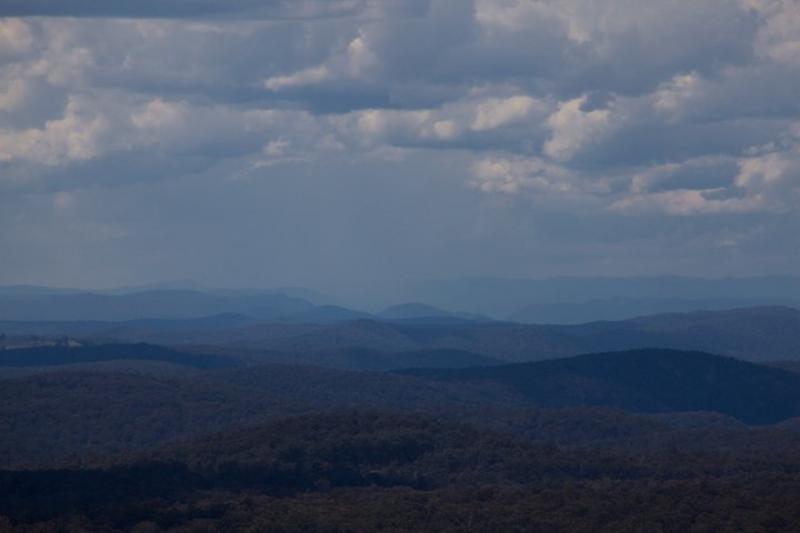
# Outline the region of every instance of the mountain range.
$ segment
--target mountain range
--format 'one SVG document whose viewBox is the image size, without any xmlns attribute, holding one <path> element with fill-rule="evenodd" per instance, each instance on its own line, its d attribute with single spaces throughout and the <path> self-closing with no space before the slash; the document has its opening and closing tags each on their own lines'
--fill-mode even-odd
<svg viewBox="0 0 800 533">
<path fill-rule="evenodd" d="M 479 355 L 489 359 L 507 362 L 533 361 L 595 352 L 650 348 L 664 348 L 705 351 L 752 361 L 800 360 L 800 310 L 786 307 L 757 307 L 722 311 L 700 311 L 646 316 L 622 321 L 607 321 L 573 325 L 537 325 L 457 319 L 451 317 L 381 321 L 374 318 L 317 322 L 265 321 L 238 314 L 225 314 L 189 319 L 143 319 L 127 321 L 30 322 L 0 321 L 0 333 L 7 334 L 9 346 L 34 342 L 28 338 L 68 335 L 93 342 L 144 342 L 185 347 L 211 354 L 261 354 L 264 362 L 303 362 L 331 366 L 357 367 L 365 360 L 356 351 L 390 354 L 406 353 L 424 350 L 451 350 Z M 352 357 L 341 356 L 348 350 L 354 351 Z"/>
<path fill-rule="evenodd" d="M 0 286 L 0 320 L 125 320 L 147 318 L 190 318 L 223 313 L 238 313 L 262 320 L 304 322 L 329 322 L 362 318 L 395 321 L 424 319 L 428 321 L 493 320 L 546 324 L 576 324 L 594 321 L 624 320 L 643 315 L 762 306 L 786 306 L 800 308 L 800 277 L 780 276 L 713 279 L 663 276 L 659 277 L 513 279 L 475 278 L 420 282 L 371 287 L 366 298 L 362 287 L 357 290 L 342 290 L 331 294 L 300 287 L 265 289 L 228 289 L 210 288 L 191 281 L 183 281 L 99 290 L 86 290 L 29 286 Z"/>
</svg>

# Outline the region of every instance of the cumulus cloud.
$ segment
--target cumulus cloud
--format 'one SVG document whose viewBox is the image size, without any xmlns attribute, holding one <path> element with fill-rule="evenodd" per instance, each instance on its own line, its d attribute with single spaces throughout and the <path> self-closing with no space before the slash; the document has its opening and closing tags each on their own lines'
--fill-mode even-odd
<svg viewBox="0 0 800 533">
<path fill-rule="evenodd" d="M 102 137 L 110 130 L 107 119 L 76 99 L 72 99 L 68 102 L 63 118 L 48 121 L 42 129 L 33 128 L 17 131 L 0 130 L 0 161 L 11 161 L 18 159 L 50 165 L 59 165 L 75 160 L 87 160 L 98 156 L 102 150 Z"/>
<path fill-rule="evenodd" d="M 637 214 L 662 213 L 673 215 L 719 214 L 732 213 L 747 213 L 761 210 L 764 206 L 764 199 L 758 195 L 742 198 L 715 198 L 715 195 L 724 192 L 718 189 L 698 190 L 676 189 L 678 190 L 665 191 L 642 195 L 631 196 L 617 201 L 609 207 L 613 210 Z"/>
<path fill-rule="evenodd" d="M 33 36 L 28 25 L 19 19 L 8 18 L 6 19 L 0 19 L 0 59 L 4 56 L 9 57 L 27 52 L 33 46 L 34 40 Z"/>
<path fill-rule="evenodd" d="M 59 3 L 40 1 L 5 5 L 6 10 L 49 15 L 192 18 L 188 21 L 93 19 L 4 19 L 0 28 L 5 60 L 0 70 L 0 117 L 5 117 L 3 159 L 58 166 L 157 143 L 165 157 L 209 150 L 215 138 L 226 156 L 238 153 L 246 167 L 276 135 L 259 117 L 280 111 L 294 115 L 303 127 L 291 127 L 281 136 L 294 147 L 309 146 L 311 159 L 317 151 L 303 136 L 348 150 L 449 149 L 514 155 L 546 161 L 588 183 L 613 172 L 617 180 L 640 180 L 650 166 L 676 165 L 678 175 L 693 166 L 684 162 L 719 155 L 735 158 L 751 147 L 781 141 L 798 111 L 794 97 L 779 95 L 781 76 L 788 83 L 800 76 L 789 58 L 797 37 L 792 21 L 797 15 L 796 3 L 776 0 L 660 2 L 646 9 L 627 0 L 598 3 L 581 0 L 529 2 L 513 0 L 475 0 L 473 7 L 449 0 L 366 2 L 208 2 L 190 12 L 181 2 L 156 5 L 120 3 Z M 31 94 L 36 92 L 62 108 L 33 119 Z M 91 118 L 76 109 L 76 102 L 109 101 Z M 252 20 L 228 20 L 233 14 L 254 13 Z M 771 91 L 770 98 L 750 96 L 758 91 Z M 694 20 L 721 26 L 714 32 Z M 104 127 L 114 131 L 96 141 Z M 725 121 L 738 120 L 735 133 Z M 203 128 L 217 131 L 216 136 L 198 132 Z M 580 167 L 593 164 L 590 174 Z"/>
<path fill-rule="evenodd" d="M 800 53 L 800 7 L 797 3 L 790 0 L 742 0 L 743 5 L 756 11 L 764 18 L 764 22 L 759 29 L 755 42 L 757 52 L 764 57 L 794 66 L 798 65 Z"/>
<path fill-rule="evenodd" d="M 630 194 L 613 202 L 609 208 L 614 211 L 638 214 L 647 213 L 663 213 L 673 215 L 702 215 L 767 212 L 778 213 L 797 209 L 797 200 L 800 196 L 800 153 L 795 146 L 781 151 L 771 151 L 735 160 L 737 171 L 730 173 L 719 187 L 704 187 L 700 180 L 694 179 L 694 188 L 677 187 L 669 189 L 658 188 L 658 183 L 686 174 L 689 167 L 698 167 L 712 173 L 714 166 L 730 170 L 729 158 L 706 159 L 678 164 L 671 164 L 650 169 L 633 177 Z"/>
<path fill-rule="evenodd" d="M 493 129 L 526 118 L 533 109 L 541 104 L 534 99 L 526 95 L 516 95 L 504 99 L 492 98 L 477 104 L 475 117 L 470 127 L 476 131 L 480 131 Z"/>
<path fill-rule="evenodd" d="M 283 89 L 316 84 L 328 79 L 331 75 L 328 67 L 324 65 L 304 69 L 288 75 L 273 76 L 264 81 L 265 88 L 275 91 L 279 91 Z"/>
<path fill-rule="evenodd" d="M 659 111 L 667 113 L 674 113 L 682 108 L 684 103 L 696 96 L 700 82 L 698 75 L 691 72 L 684 74 L 679 74 L 675 76 L 656 90 L 654 94 L 654 107 Z"/>
<path fill-rule="evenodd" d="M 550 164 L 540 158 L 515 158 L 489 157 L 478 160 L 473 166 L 474 186 L 485 192 L 496 192 L 514 194 L 527 190 L 548 194 L 553 193 L 560 194 L 576 192 L 570 173 L 558 166 Z"/>
<path fill-rule="evenodd" d="M 656 219 L 666 225 L 692 220 L 758 220 L 763 228 L 778 228 L 780 219 L 800 213 L 800 101 L 795 93 L 800 81 L 800 4 L 792 0 L 661 0 L 647 4 L 632 0 L 336 0 L 159 2 L 9 0 L 0 3 L 0 112 L 0 188 L 7 197 L 41 191 L 52 194 L 121 187 L 172 187 L 187 180 L 205 179 L 243 188 L 297 178 L 328 183 L 331 167 L 380 180 L 387 166 L 409 181 L 380 181 L 388 197 L 404 186 L 431 187 L 431 203 L 448 204 L 453 196 L 499 205 L 489 218 L 520 217 L 525 207 L 600 221 L 610 217 Z M 709 221 L 707 242 L 732 241 Z"/>
<path fill-rule="evenodd" d="M 587 111 L 582 110 L 587 101 L 587 97 L 583 96 L 559 104 L 558 110 L 548 117 L 547 124 L 553 134 L 544 145 L 543 150 L 546 155 L 557 160 L 566 161 L 572 158 L 586 144 L 598 141 L 612 126 L 612 112 L 607 109 L 598 109 Z"/>
</svg>

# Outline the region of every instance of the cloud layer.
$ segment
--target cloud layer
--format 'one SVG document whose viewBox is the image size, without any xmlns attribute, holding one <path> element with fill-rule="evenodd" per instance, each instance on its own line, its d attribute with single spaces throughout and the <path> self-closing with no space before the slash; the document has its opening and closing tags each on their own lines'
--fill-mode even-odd
<svg viewBox="0 0 800 533">
<path fill-rule="evenodd" d="M 800 4 L 791 0 L 662 0 L 646 4 L 629 0 L 415 0 L 124 2 L 25 0 L 0 4 L 0 96 L 0 246 L 19 248 L 18 259 L 0 269 L 0 280 L 81 282 L 96 276 L 111 283 L 132 278 L 196 277 L 219 283 L 227 280 L 223 267 L 188 264 L 170 250 L 167 236 L 206 231 L 208 247 L 191 259 L 202 262 L 223 253 L 252 262 L 239 273 L 247 283 L 312 282 L 323 275 L 322 257 L 340 279 L 356 279 L 354 267 L 388 276 L 535 275 L 594 272 L 580 260 L 593 262 L 605 274 L 674 272 L 712 274 L 711 263 L 736 260 L 727 273 L 783 272 L 800 258 L 794 235 L 800 212 Z M 163 260 L 139 269 L 87 267 L 103 249 L 129 257 L 150 249 Z M 162 197 L 163 207 L 151 215 L 167 230 L 158 236 L 137 216 L 106 210 L 109 201 L 133 204 Z M 237 231 L 254 240 L 262 223 L 283 227 L 257 252 L 229 251 L 225 235 Z M 54 268 L 52 254 L 63 246 L 75 254 L 75 267 Z M 216 198 L 219 228 L 200 220 Z M 246 199 L 254 196 L 280 213 L 265 213 Z M 266 265 L 270 247 L 282 250 L 283 258 Z M 27 264 L 50 257 L 50 265 L 30 269 Z M 394 207 L 373 212 L 363 206 L 383 203 Z M 321 226 L 335 219 L 336 235 Z M 370 213 L 372 230 L 359 227 Z M 398 259 L 416 253 L 427 261 Z M 298 269 L 292 262 L 316 262 Z M 317 247 L 305 250 L 295 239 Z"/>
</svg>

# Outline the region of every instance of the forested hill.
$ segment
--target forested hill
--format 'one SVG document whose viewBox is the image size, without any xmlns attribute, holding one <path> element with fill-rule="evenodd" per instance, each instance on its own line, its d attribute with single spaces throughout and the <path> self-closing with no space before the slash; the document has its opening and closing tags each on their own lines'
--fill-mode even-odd
<svg viewBox="0 0 800 533">
<path fill-rule="evenodd" d="M 443 422 L 424 415 L 348 411 L 291 418 L 239 431 L 224 433 L 143 455 L 129 456 L 68 469 L 0 472 L 0 526 L 29 528 L 33 531 L 519 531 L 555 532 L 682 531 L 786 531 L 800 520 L 797 439 L 790 438 L 766 455 L 763 449 L 735 448 L 722 454 L 717 450 L 575 450 L 548 443 L 538 443 L 464 425 Z"/>
<path fill-rule="evenodd" d="M 422 320 L 385 321 L 366 319 L 306 323 L 263 320 L 236 314 L 227 314 L 180 320 L 142 320 L 115 322 L 0 322 L 0 334 L 5 333 L 12 347 L 15 336 L 43 335 L 47 338 L 64 335 L 95 342 L 106 342 L 110 339 L 127 342 L 143 342 L 174 346 L 216 346 L 231 354 L 234 350 L 307 354 L 315 354 L 353 348 L 390 353 L 436 350 L 458 350 L 509 362 L 535 361 L 594 352 L 605 352 L 654 347 L 681 350 L 698 350 L 759 362 L 800 359 L 800 310 L 785 307 L 759 307 L 720 311 L 705 311 L 657 315 L 616 322 L 596 322 L 570 326 L 546 324 L 539 325 L 443 319 L 436 321 Z M 306 363 L 327 365 L 325 357 L 301 357 Z M 359 368 L 359 357 L 348 357 L 347 367 Z M 333 366 L 343 366 L 342 358 L 333 356 Z M 373 365 L 370 358 L 367 370 L 388 365 Z M 321 309 L 330 318 L 331 309 Z M 312 313 L 303 316 L 311 321 Z"/>
<path fill-rule="evenodd" d="M 221 356 L 187 353 L 160 346 L 143 343 L 111 343 L 73 347 L 69 346 L 41 346 L 0 351 L 0 367 L 33 367 L 63 365 L 123 360 L 154 361 L 177 364 L 199 368 L 224 368 L 238 366 L 240 363 L 233 359 Z"/>
<path fill-rule="evenodd" d="M 418 369 L 405 371 L 418 377 L 453 382 L 490 382 L 503 384 L 528 397 L 537 404 L 547 406 L 592 405 L 612 406 L 634 411 L 649 412 L 692 411 L 713 411 L 730 415 L 748 423 L 771 423 L 800 415 L 800 375 L 779 369 L 700 352 L 651 349 L 585 355 L 557 360 L 463 369 Z"/>
</svg>

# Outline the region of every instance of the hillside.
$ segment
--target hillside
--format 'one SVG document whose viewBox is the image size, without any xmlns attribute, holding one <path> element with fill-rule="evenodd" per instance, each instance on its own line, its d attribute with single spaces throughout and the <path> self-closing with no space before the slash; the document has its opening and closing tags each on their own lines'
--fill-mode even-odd
<svg viewBox="0 0 800 533">
<path fill-rule="evenodd" d="M 690 313 L 697 310 L 722 311 L 748 307 L 775 306 L 788 306 L 800 309 L 800 298 L 793 299 L 771 298 L 718 298 L 714 299 L 644 298 L 610 298 L 608 299 L 573 302 L 547 302 L 531 304 L 509 315 L 508 319 L 517 322 L 537 324 L 555 324 L 572 325 L 597 321 L 615 321 L 626 320 L 646 315 L 673 313 Z"/>
<path fill-rule="evenodd" d="M 660 315 L 617 322 L 597 322 L 573 326 L 515 324 L 511 323 L 421 324 L 380 323 L 366 320 L 332 325 L 325 328 L 297 328 L 290 332 L 284 329 L 255 325 L 227 332 L 226 340 L 273 349 L 298 350 L 320 350 L 327 346 L 355 346 L 386 351 L 407 351 L 417 349 L 442 348 L 470 351 L 506 361 L 533 361 L 591 352 L 624 350 L 651 347 L 705 351 L 755 361 L 800 359 L 800 311 L 783 307 L 759 307 L 726 311 L 715 311 Z"/>
<path fill-rule="evenodd" d="M 296 417 L 211 436 L 144 454 L 122 456 L 53 470 L 0 471 L 0 525 L 32 526 L 41 530 L 228 530 L 283 531 L 394 530 L 587 532 L 592 531 L 659 531 L 666 512 L 674 531 L 691 531 L 701 513 L 704 528 L 715 531 L 769 531 L 782 529 L 800 520 L 796 499 L 800 492 L 799 440 L 790 438 L 769 453 L 744 447 L 721 453 L 717 450 L 573 450 L 549 443 L 536 443 L 492 431 L 415 414 L 347 411 Z"/>
<path fill-rule="evenodd" d="M 422 369 L 406 371 L 412 375 L 449 382 L 483 382 L 503 384 L 543 406 L 594 405 L 611 406 L 633 411 L 651 412 L 713 411 L 732 416 L 748 423 L 765 424 L 800 416 L 800 376 L 786 371 L 704 353 L 654 349 L 611 353 L 592 354 L 558 360 L 478 368 L 454 369 Z"/>
<path fill-rule="evenodd" d="M 423 367 L 454 368 L 502 364 L 503 361 L 468 351 L 448 349 L 425 349 L 395 352 L 390 352 L 358 347 L 347 347 L 316 351 L 273 351 L 253 350 L 253 351 L 219 348 L 204 346 L 191 350 L 203 353 L 226 355 L 253 365 L 272 363 L 300 365 L 311 365 L 329 368 L 376 371 Z"/>
<path fill-rule="evenodd" d="M 279 320 L 261 320 L 240 314 L 228 313 L 190 319 L 146 319 L 116 322 L 0 322 L 0 334 L 19 335 L 73 336 L 106 341 L 111 339 L 169 345 L 218 346 L 231 350 L 295 353 L 307 353 L 356 348 L 385 352 L 405 352 L 423 350 L 454 350 L 470 352 L 507 362 L 536 361 L 591 352 L 614 351 L 655 347 L 672 349 L 705 351 L 758 362 L 800 360 L 800 311 L 789 307 L 758 307 L 719 311 L 701 311 L 645 316 L 623 321 L 597 322 L 575 325 L 534 325 L 483 321 L 446 317 L 421 318 L 387 321 L 361 318 L 354 320 L 351 310 L 326 306 L 309 308 L 301 314 Z"/>
<path fill-rule="evenodd" d="M 50 464 L 77 458 L 148 449 L 165 443 L 296 414 L 347 408 L 391 409 L 431 413 L 539 440 L 553 439 L 574 444 L 597 441 L 627 445 L 637 437 L 642 446 L 659 447 L 671 441 L 658 436 L 676 431 L 737 430 L 741 426 L 724 414 L 751 423 L 763 423 L 798 416 L 799 375 L 704 354 L 659 352 L 643 357 L 634 353 L 585 356 L 561 361 L 463 369 L 431 369 L 397 373 L 334 370 L 307 366 L 270 365 L 185 372 L 134 372 L 121 368 L 97 368 L 92 372 L 53 372 L 3 381 L 0 390 L 0 466 Z M 678 442 L 702 442 L 705 438 L 695 433 L 691 438 L 680 438 Z M 672 413 L 653 416 L 621 412 L 619 408 L 646 413 Z"/>
<path fill-rule="evenodd" d="M 240 365 L 235 359 L 211 355 L 186 353 L 159 346 L 142 343 L 129 344 L 115 343 L 71 347 L 56 345 L 4 350 L 0 351 L 0 367 L 34 367 L 67 365 L 83 363 L 96 363 L 120 360 L 137 361 L 153 361 L 169 363 L 199 368 L 226 368 Z"/>
<path fill-rule="evenodd" d="M 469 409 L 490 405 L 498 407 L 525 406 L 530 402 L 500 386 L 464 384 L 444 385 L 409 376 L 388 373 L 356 372 L 300 366 L 265 365 L 256 367 L 212 370 L 163 375 L 114 371 L 44 373 L 0 382 L 0 466 L 62 461 L 71 457 L 87 457 L 149 448 L 167 442 L 295 414 L 357 406 L 383 409 L 436 410 Z"/>
<path fill-rule="evenodd" d="M 511 362 L 534 361 L 591 352 L 614 351 L 655 347 L 672 349 L 705 351 L 753 361 L 795 360 L 800 358 L 800 310 L 784 307 L 757 307 L 724 311 L 703 311 L 652 316 L 614 322 L 595 322 L 571 326 L 553 325 L 531 325 L 499 322 L 417 323 L 359 320 L 328 324 L 278 324 L 260 323 L 200 332 L 190 338 L 167 331 L 149 332 L 127 330 L 127 338 L 167 344 L 193 341 L 198 344 L 223 344 L 245 348 L 294 352 L 316 351 L 352 347 L 389 352 L 397 352 L 428 349 L 448 349 L 468 351 Z"/>
</svg>

